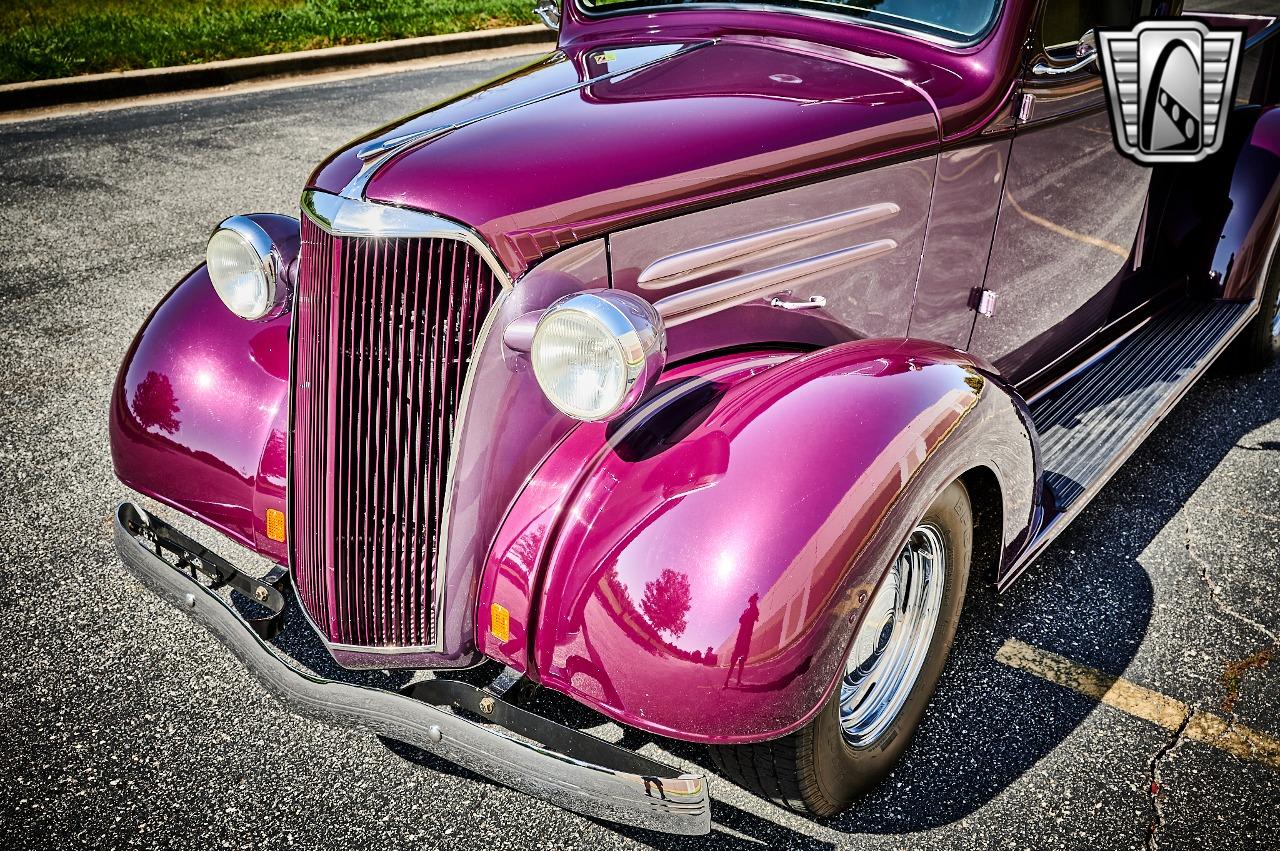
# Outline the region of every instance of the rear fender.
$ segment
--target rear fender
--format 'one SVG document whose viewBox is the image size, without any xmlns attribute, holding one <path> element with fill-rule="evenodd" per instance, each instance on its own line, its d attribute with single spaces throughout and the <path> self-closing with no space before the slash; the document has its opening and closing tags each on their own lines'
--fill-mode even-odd
<svg viewBox="0 0 1280 851">
<path fill-rule="evenodd" d="M 1261 111 L 1237 157 L 1230 184 L 1231 211 L 1226 220 L 1210 271 L 1210 281 L 1216 286 L 1220 284 L 1223 298 L 1245 300 L 1259 296 L 1264 283 L 1260 277 L 1280 218 L 1280 108 L 1271 107 Z"/>
<path fill-rule="evenodd" d="M 1145 249 L 1162 279 L 1174 280 L 1186 275 L 1193 293 L 1233 300 L 1250 300 L 1258 295 L 1263 264 L 1280 216 L 1280 108 L 1247 106 L 1234 109 L 1227 125 L 1223 149 L 1198 164 L 1157 167 L 1153 180 L 1152 200 L 1166 197 L 1160 226 Z"/>
<path fill-rule="evenodd" d="M 726 356 L 675 371 L 664 378 L 665 389 L 617 424 L 581 424 L 558 446 L 518 499 L 494 546 L 482 588 L 478 638 L 487 653 L 621 722 L 674 738 L 713 743 L 756 741 L 783 735 L 811 718 L 836 682 L 863 605 L 918 518 L 947 484 L 976 466 L 990 468 L 1001 488 L 1004 553 L 1012 553 L 1026 541 L 1039 514 L 1034 430 L 1021 403 L 972 358 L 938 344 L 868 339 L 801 355 L 760 353 Z M 725 686 L 732 658 L 746 647 L 742 685 Z M 494 603 L 511 613 L 495 625 Z"/>
<path fill-rule="evenodd" d="M 285 511 L 290 325 L 289 313 L 265 322 L 247 321 L 231 313 L 217 296 L 203 263 L 168 293 L 137 334 L 118 373 L 111 400 L 110 441 L 116 475 L 126 486 L 205 522 L 240 543 L 283 565 L 288 558 L 285 544 L 266 537 L 266 509 Z M 298 221 L 284 216 L 262 214 L 250 216 L 268 229 L 286 256 L 297 256 Z"/>
</svg>

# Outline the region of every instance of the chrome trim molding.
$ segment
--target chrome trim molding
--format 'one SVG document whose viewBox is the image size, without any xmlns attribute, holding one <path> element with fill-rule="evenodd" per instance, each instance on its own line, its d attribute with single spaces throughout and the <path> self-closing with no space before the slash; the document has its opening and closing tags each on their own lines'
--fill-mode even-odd
<svg viewBox="0 0 1280 851">
<path fill-rule="evenodd" d="M 707 779 L 600 742 L 594 750 L 574 752 L 573 741 L 552 746 L 519 736 L 499 724 L 481 724 L 427 702 L 392 691 L 328 679 L 297 666 L 251 628 L 225 598 L 160 557 L 126 528 L 125 520 L 131 517 L 152 527 L 158 522 L 132 503 L 121 503 L 115 512 L 114 541 L 124 565 L 143 585 L 204 627 L 239 660 L 254 679 L 291 712 L 326 723 L 366 731 L 414 745 L 507 786 L 560 807 L 595 818 L 679 835 L 704 835 L 710 831 L 710 804 Z M 617 767 L 626 763 L 635 767 L 630 771 Z M 636 773 L 641 766 L 653 773 Z"/>
<path fill-rule="evenodd" d="M 476 250 L 495 274 L 502 288 L 478 333 L 473 349 L 476 355 L 484 349 L 504 302 L 513 287 L 512 279 L 481 237 L 463 225 L 436 215 L 367 201 L 357 201 L 314 190 L 302 194 L 301 211 L 317 225 L 335 237 L 375 238 L 435 238 L 461 240 Z M 299 599 L 299 608 L 329 651 L 388 656 L 444 652 L 447 576 L 453 493 L 460 438 L 464 431 L 473 388 L 474 368 L 469 364 L 463 383 L 453 431 L 450 437 L 450 458 L 445 481 L 445 498 L 438 538 L 440 542 L 433 581 L 434 641 L 428 645 L 400 646 L 353 645 L 331 642 L 323 630 L 319 629 Z M 286 494 L 292 494 L 293 426 L 293 325 L 291 321 L 291 364 L 289 384 L 290 412 Z M 292 517 L 292 502 L 289 498 L 288 507 Z"/>
<path fill-rule="evenodd" d="M 511 290 L 504 289 L 492 306 L 477 336 L 473 349 L 473 363 L 469 364 L 462 386 L 453 429 L 450 438 L 450 456 L 445 478 L 445 498 L 439 531 L 439 547 L 434 580 L 435 584 L 436 608 L 435 640 L 428 650 L 438 651 L 444 648 L 444 642 L 448 576 L 447 571 L 450 549 L 457 465 L 460 453 L 460 440 L 464 433 L 474 387 L 475 368 L 474 361 L 482 353 Z M 474 639 L 474 623 L 466 623 L 467 640 Z M 471 560 L 471 570 L 478 572 L 480 563 L 484 561 L 483 557 Z M 474 612 L 474 599 L 468 611 Z"/>
<path fill-rule="evenodd" d="M 406 145 L 425 141 L 448 132 L 449 127 L 413 132 L 365 144 L 356 150 L 357 157 L 363 161 L 375 160 Z"/>
<path fill-rule="evenodd" d="M 397 238 L 429 238 L 452 239 L 465 242 L 477 251 L 490 267 L 504 287 L 510 287 L 513 283 L 510 275 L 486 242 L 470 228 L 451 220 L 434 214 L 367 201 L 350 199 L 317 190 L 307 190 L 302 195 L 300 204 L 303 213 L 321 228 L 336 237 Z"/>
<path fill-rule="evenodd" d="M 897 248 L 898 244 L 894 239 L 881 239 L 793 262 L 692 289 L 660 299 L 654 304 L 668 329 L 700 317 L 759 298 L 769 291 L 785 284 L 792 284 L 806 278 L 850 266 L 876 258 Z"/>
<path fill-rule="evenodd" d="M 1075 44 L 1074 55 L 1074 61 L 1065 65 L 1055 65 L 1045 59 L 1036 63 L 1032 70 L 1034 76 L 1059 76 L 1075 74 L 1088 69 L 1092 66 L 1096 71 L 1099 57 L 1096 41 L 1096 36 L 1092 30 L 1083 34 Z"/>
<path fill-rule="evenodd" d="M 657 290 L 676 286 L 698 277 L 718 271 L 723 264 L 748 256 L 760 257 L 843 231 L 890 218 L 901 212 L 899 206 L 891 202 L 885 202 L 715 243 L 659 259 L 643 270 L 636 280 L 640 289 Z"/>
</svg>

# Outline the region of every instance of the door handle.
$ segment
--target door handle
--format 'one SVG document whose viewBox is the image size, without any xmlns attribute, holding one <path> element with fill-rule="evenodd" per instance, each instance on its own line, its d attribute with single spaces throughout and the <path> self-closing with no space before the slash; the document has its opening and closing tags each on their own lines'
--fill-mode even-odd
<svg viewBox="0 0 1280 851">
<path fill-rule="evenodd" d="M 805 301 L 789 301 L 776 297 L 770 300 L 770 306 L 783 309 L 792 310 L 808 310 L 825 308 L 827 303 L 825 298 L 821 296 L 813 296 Z"/>
</svg>

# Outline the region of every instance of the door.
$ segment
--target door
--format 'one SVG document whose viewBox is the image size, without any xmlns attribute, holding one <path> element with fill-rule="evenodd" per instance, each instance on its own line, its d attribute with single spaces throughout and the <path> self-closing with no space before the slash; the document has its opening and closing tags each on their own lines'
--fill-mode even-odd
<svg viewBox="0 0 1280 851">
<path fill-rule="evenodd" d="M 1101 76 L 1097 66 L 1093 30 L 1097 27 L 1129 27 L 1135 18 L 1131 4 L 1085 0 L 1049 0 L 1031 42 L 1038 47 L 1026 73 L 1020 99 L 1019 115 L 984 287 L 995 298 L 985 300 L 991 315 L 978 315 L 969 348 L 988 359 L 1016 384 L 1032 377 L 1133 307 L 1133 294 L 1125 291 L 1135 268 L 1142 264 L 1134 243 L 1144 215 L 1150 171 L 1120 155 L 1113 142 Z"/>
</svg>

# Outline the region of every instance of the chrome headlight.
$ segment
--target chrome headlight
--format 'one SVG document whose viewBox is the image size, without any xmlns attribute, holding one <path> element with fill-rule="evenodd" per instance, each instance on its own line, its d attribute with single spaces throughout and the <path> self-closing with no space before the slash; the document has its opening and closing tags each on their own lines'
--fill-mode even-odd
<svg viewBox="0 0 1280 851">
<path fill-rule="evenodd" d="M 637 296 L 623 292 L 606 290 L 572 294 L 555 302 L 540 317 L 533 337 L 530 355 L 537 382 L 553 405 L 569 416 L 586 421 L 607 420 L 629 409 L 652 387 L 665 364 L 666 339 L 661 320 L 653 306 Z"/>
<path fill-rule="evenodd" d="M 227 308 L 242 318 L 253 320 L 279 315 L 287 305 L 288 290 L 282 256 L 269 234 L 253 219 L 243 216 L 234 216 L 222 222 L 210 238 L 207 249 L 207 268 L 213 286 Z"/>
</svg>

